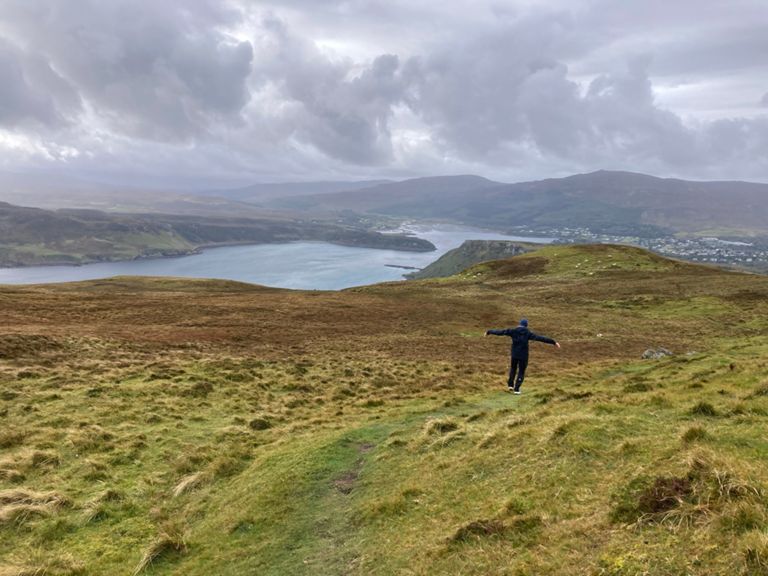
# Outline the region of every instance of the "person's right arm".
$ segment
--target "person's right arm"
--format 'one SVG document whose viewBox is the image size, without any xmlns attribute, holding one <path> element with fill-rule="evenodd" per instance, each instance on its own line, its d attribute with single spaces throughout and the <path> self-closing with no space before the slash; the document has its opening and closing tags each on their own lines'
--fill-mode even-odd
<svg viewBox="0 0 768 576">
<path fill-rule="evenodd" d="M 486 336 L 491 335 L 501 336 L 505 336 L 509 335 L 509 330 L 507 329 L 488 329 L 490 330 L 486 330 L 485 334 Z"/>
</svg>

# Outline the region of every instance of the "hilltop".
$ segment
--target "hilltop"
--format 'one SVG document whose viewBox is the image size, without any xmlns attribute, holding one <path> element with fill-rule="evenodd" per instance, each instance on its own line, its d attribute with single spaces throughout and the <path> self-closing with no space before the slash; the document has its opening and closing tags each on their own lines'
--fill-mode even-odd
<svg viewBox="0 0 768 576">
<path fill-rule="evenodd" d="M 0 287 L 0 307 L 5 322 L 0 344 L 0 574 L 305 574 L 309 575 L 470 574 L 690 574 L 700 576 L 765 573 L 768 552 L 767 445 L 768 278 L 668 260 L 633 247 L 551 246 L 505 260 L 482 263 L 449 278 L 382 284 L 336 292 L 282 290 L 224 281 L 129 278 L 46 286 Z M 510 324 L 525 314 L 535 331 L 557 338 L 564 347 L 536 346 L 522 397 L 504 393 L 508 341 L 482 336 L 485 329 Z M 644 350 L 662 345 L 675 355 L 659 360 L 641 360 Z"/>
<path fill-rule="evenodd" d="M 529 252 L 538 246 L 534 244 L 499 240 L 467 240 L 460 246 L 447 252 L 435 261 L 422 269 L 404 275 L 410 279 L 420 279 L 444 277 L 454 275 L 476 264 L 486 261 L 503 259 Z"/>
</svg>

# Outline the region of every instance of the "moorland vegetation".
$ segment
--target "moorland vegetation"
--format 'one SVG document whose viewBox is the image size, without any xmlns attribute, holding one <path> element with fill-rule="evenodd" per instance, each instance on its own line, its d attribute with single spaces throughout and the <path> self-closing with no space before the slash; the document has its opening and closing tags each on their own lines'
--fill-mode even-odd
<svg viewBox="0 0 768 576">
<path fill-rule="evenodd" d="M 484 263 L 447 278 L 383 284 L 333 292 L 281 290 L 223 281 L 123 278 L 70 284 L 0 288 L 3 328 L 0 343 L 0 575 L 233 574 L 498 574 L 607 575 L 664 574 L 768 574 L 768 332 L 768 278 L 668 260 L 631 247 L 607 246 L 545 247 L 510 259 Z M 485 329 L 512 323 L 522 316 L 564 346 L 535 348 L 522 397 L 505 394 L 506 341 L 481 338 Z M 640 359 L 645 349 L 662 345 L 675 354 L 656 360 Z"/>
</svg>

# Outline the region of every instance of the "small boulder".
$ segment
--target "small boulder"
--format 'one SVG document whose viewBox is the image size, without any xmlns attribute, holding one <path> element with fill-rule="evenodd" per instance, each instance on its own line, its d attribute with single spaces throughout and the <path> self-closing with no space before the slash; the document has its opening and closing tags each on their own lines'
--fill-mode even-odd
<svg viewBox="0 0 768 576">
<path fill-rule="evenodd" d="M 653 359 L 655 360 L 674 355 L 671 351 L 667 349 L 662 347 L 656 348 L 650 348 L 645 351 L 642 355 L 642 359 Z"/>
</svg>

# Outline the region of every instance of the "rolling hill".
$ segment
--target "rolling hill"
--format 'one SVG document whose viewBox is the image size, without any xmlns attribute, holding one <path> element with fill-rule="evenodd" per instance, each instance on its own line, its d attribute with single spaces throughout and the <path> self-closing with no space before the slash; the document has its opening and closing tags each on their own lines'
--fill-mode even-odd
<svg viewBox="0 0 768 576">
<path fill-rule="evenodd" d="M 479 176 L 468 175 L 415 178 L 399 182 L 385 183 L 375 186 L 329 194 L 311 194 L 285 198 L 276 198 L 269 204 L 274 207 L 308 211 L 337 211 L 370 212 L 399 216 L 425 218 L 440 218 L 446 211 L 448 206 L 465 203 L 480 189 L 501 185 Z"/>
<path fill-rule="evenodd" d="M 520 227 L 536 230 L 571 228 L 587 228 L 598 234 L 655 238 L 673 235 L 718 236 L 735 238 L 768 237 L 768 184 L 728 181 L 702 182 L 657 177 L 634 173 L 603 170 L 591 173 L 536 181 L 507 184 L 472 175 L 425 177 L 396 182 L 379 180 L 359 181 L 256 184 L 242 188 L 185 192 L 100 184 L 77 179 L 52 176 L 0 173 L 0 201 L 49 209 L 56 208 L 96 209 L 109 212 L 174 214 L 191 216 L 267 218 L 272 219 L 323 219 L 330 221 L 340 215 L 363 214 L 400 220 L 409 219 L 444 220 L 505 231 Z"/>
<path fill-rule="evenodd" d="M 409 236 L 381 233 L 354 226 L 300 220 L 232 217 L 228 218 L 181 215 L 136 214 L 118 214 L 89 210 L 49 210 L 16 206 L 0 202 L 0 266 L 19 266 L 39 264 L 82 264 L 90 262 L 184 255 L 206 246 L 234 244 L 252 244 L 309 240 L 323 241 L 344 245 L 412 251 L 428 251 L 436 249 L 429 241 Z"/>
<path fill-rule="evenodd" d="M 707 575 L 764 574 L 768 552 L 768 442 L 764 434 L 768 416 L 768 278 L 668 260 L 633 247 L 551 246 L 510 259 L 483 263 L 451 278 L 382 284 L 336 292 L 288 291 L 222 281 L 128 278 L 51 286 L 0 287 L 0 357 L 0 574 L 306 575 L 493 574 Z M 485 328 L 506 326 L 525 314 L 536 331 L 559 339 L 562 349 L 538 345 L 520 398 L 504 393 L 509 342 L 503 338 L 482 338 Z M 641 360 L 645 349 L 662 346 L 675 354 L 659 360 Z"/>
<path fill-rule="evenodd" d="M 598 233 L 654 237 L 677 233 L 734 236 L 768 235 L 768 184 L 740 182 L 698 182 L 656 177 L 626 172 L 600 171 L 569 177 L 504 185 L 474 176 L 424 178 L 386 184 L 358 191 L 298 197 L 274 203 L 275 206 L 297 209 L 334 211 L 347 210 L 376 213 L 401 218 L 445 219 L 503 230 L 518 226 L 537 228 L 587 227 Z"/>
<path fill-rule="evenodd" d="M 499 240 L 466 240 L 462 245 L 447 252 L 423 269 L 405 274 L 408 279 L 422 279 L 452 276 L 474 265 L 485 261 L 505 259 L 528 252 L 540 246 L 531 244 Z"/>
</svg>

